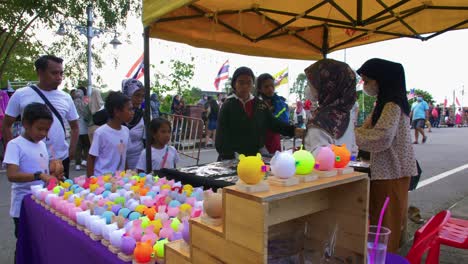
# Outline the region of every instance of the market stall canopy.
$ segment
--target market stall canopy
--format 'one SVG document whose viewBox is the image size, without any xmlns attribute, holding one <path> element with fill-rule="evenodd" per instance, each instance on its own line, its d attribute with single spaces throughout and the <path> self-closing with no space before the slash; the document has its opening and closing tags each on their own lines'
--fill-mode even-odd
<svg viewBox="0 0 468 264">
<path fill-rule="evenodd" d="M 342 49 L 394 38 L 405 37 L 426 40 L 449 30 L 468 28 L 468 0 L 288 0 L 144 0 L 143 5 L 143 25 L 151 27 L 149 36 L 188 44 L 193 46 L 249 55 L 298 59 L 320 59 L 325 54 Z"/>
</svg>

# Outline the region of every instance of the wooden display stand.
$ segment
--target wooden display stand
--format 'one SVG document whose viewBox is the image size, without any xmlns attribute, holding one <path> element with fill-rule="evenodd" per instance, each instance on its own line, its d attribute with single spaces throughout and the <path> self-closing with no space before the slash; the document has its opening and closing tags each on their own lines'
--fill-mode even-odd
<svg viewBox="0 0 468 264">
<path fill-rule="evenodd" d="M 297 230 L 297 222 L 307 223 L 307 231 L 301 245 L 304 250 L 323 253 L 324 245 L 330 240 L 330 233 L 336 228 L 336 242 L 334 250 L 335 256 L 353 263 L 365 263 L 367 244 L 369 180 L 367 174 L 357 173 L 352 173 L 333 177 L 321 178 L 315 181 L 300 183 L 296 185 L 286 187 L 270 185 L 269 191 L 250 193 L 239 190 L 234 186 L 223 188 L 223 214 L 224 223 L 220 226 L 213 226 L 202 222 L 199 218 L 190 220 L 190 228 L 191 244 L 187 245 L 184 241 L 180 240 L 166 244 L 166 264 L 177 264 L 244 263 L 267 263 L 268 255 L 268 241 L 280 232 L 287 240 L 291 242 L 290 234 Z"/>
</svg>

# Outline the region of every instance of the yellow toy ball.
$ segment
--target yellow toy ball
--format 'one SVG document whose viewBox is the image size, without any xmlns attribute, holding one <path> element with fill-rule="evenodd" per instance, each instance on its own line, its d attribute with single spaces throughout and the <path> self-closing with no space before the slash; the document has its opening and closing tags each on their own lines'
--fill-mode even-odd
<svg viewBox="0 0 468 264">
<path fill-rule="evenodd" d="M 75 198 L 74 202 L 76 207 L 79 207 L 81 205 L 82 199 L 83 198 Z"/>
<path fill-rule="evenodd" d="M 171 190 L 172 186 L 171 188 L 171 185 L 167 184 L 165 184 L 161 186 L 161 189 L 164 190 L 166 189 Z"/>
<path fill-rule="evenodd" d="M 134 211 L 135 211 L 141 214 L 142 215 L 145 209 L 146 211 L 147 207 L 144 205 L 140 205 L 142 204 L 136 206 Z"/>
<path fill-rule="evenodd" d="M 89 188 L 91 192 L 95 192 L 95 190 L 100 186 L 97 184 L 90 184 Z"/>
<path fill-rule="evenodd" d="M 256 156 L 246 156 L 242 154 L 239 157 L 240 161 L 237 167 L 237 173 L 239 177 L 243 182 L 247 184 L 254 185 L 260 182 L 265 176 L 267 169 L 264 163 L 261 158 L 261 154 L 258 153 Z"/>
<path fill-rule="evenodd" d="M 188 212 L 190 213 L 192 209 L 192 206 L 190 204 L 184 203 L 185 204 L 181 204 L 179 208 L 181 212 Z"/>
</svg>

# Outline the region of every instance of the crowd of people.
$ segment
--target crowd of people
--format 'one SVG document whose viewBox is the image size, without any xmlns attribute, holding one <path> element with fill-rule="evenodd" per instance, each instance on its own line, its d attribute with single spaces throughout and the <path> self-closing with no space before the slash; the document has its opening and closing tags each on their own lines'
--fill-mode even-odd
<svg viewBox="0 0 468 264">
<path fill-rule="evenodd" d="M 275 91 L 274 79 L 268 72 L 255 77 L 252 69 L 245 67 L 237 68 L 231 79 L 232 93 L 225 97 L 220 94 L 217 98 L 203 96 L 197 103 L 202 109 L 205 126 L 205 146 L 214 145 L 220 160 L 235 159 L 237 154 L 252 155 L 259 153 L 270 155 L 281 150 L 281 135 L 302 138 L 306 149 L 314 153 L 321 147 L 333 144 L 346 146 L 355 157 L 360 150 L 370 152 L 370 223 L 376 225 L 380 210 L 386 198 L 391 198 L 382 224 L 392 230 L 388 250 L 394 252 L 398 251 L 401 236 L 405 229 L 410 178 L 418 174 L 412 142 L 416 144 L 421 133 L 423 144 L 427 139 L 424 129 L 427 119 L 433 127 L 438 127 L 442 115 L 440 107 L 425 103 L 420 97 L 411 107 L 407 99 L 404 68 L 401 64 L 381 59 L 370 59 L 361 66 L 357 72 L 364 82 L 364 92 L 376 98 L 375 108 L 362 126 L 356 127 L 358 109 L 356 90 L 356 74 L 346 63 L 329 59 L 323 59 L 304 69 L 308 82 L 305 101 L 298 101 L 293 109 Z M 104 101 L 98 89 L 93 89 L 89 98 L 87 88 L 81 87 L 68 94 L 58 89 L 63 79 L 63 60 L 50 54 L 39 58 L 35 63 L 39 83 L 18 89 L 9 100 L 5 110 L 2 130 L 6 149 L 4 161 L 7 167 L 7 177 L 12 182 L 11 207 L 10 214 L 17 227 L 22 197 L 28 193 L 31 185 L 48 181 L 53 177 L 60 179 L 69 177 L 70 160 L 75 160 L 75 169 L 79 170 L 85 165 L 87 176 L 98 175 L 128 169 L 143 171 L 175 168 L 180 159 L 177 150 L 168 143 L 175 131 L 170 121 L 160 117 L 160 104 L 156 94 L 152 94 L 150 102 L 144 103 L 145 88 L 139 80 L 125 79 L 119 92 L 110 92 Z M 171 111 L 175 118 L 185 115 L 185 101 L 179 94 L 172 98 Z M 13 138 L 12 125 L 20 116 L 25 132 Z M 151 168 L 147 169 L 145 145 L 151 139 Z M 145 105 L 151 109 L 151 121 L 146 125 L 143 115 Z M 461 124 L 462 114 L 457 113 L 454 124 Z M 410 131 L 411 121 L 415 130 L 415 138 L 413 142 Z M 146 135 L 146 127 L 149 127 L 150 135 Z"/>
</svg>

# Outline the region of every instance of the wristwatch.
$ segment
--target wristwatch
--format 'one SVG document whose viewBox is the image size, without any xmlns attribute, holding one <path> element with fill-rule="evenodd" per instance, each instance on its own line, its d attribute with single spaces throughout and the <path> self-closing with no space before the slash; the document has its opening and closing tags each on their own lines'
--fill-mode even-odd
<svg viewBox="0 0 468 264">
<path fill-rule="evenodd" d="M 36 172 L 34 174 L 34 179 L 35 181 L 40 180 L 40 175 L 43 173 L 40 171 Z"/>
</svg>

